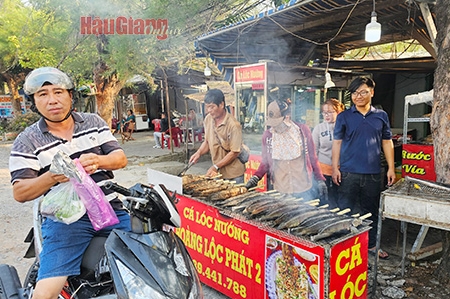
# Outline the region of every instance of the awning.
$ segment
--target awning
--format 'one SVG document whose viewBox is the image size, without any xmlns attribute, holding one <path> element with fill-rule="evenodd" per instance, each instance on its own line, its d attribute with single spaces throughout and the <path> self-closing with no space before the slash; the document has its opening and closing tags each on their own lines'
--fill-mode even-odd
<svg viewBox="0 0 450 299">
<path fill-rule="evenodd" d="M 391 42 L 409 40 L 418 40 L 430 53 L 434 51 L 431 41 L 421 10 L 415 1 L 395 0 L 376 0 L 376 12 L 378 16 L 378 22 L 382 24 L 382 31 L 381 40 L 374 44 L 366 42 L 364 38 L 365 25 L 370 21 L 374 2 L 366 0 L 357 1 L 351 0 L 292 0 L 288 3 L 240 22 L 221 28 L 198 37 L 195 44 L 197 51 L 211 58 L 222 73 L 225 80 L 232 82 L 233 67 L 257 63 L 263 60 L 274 61 L 283 67 L 288 66 L 305 66 L 309 61 L 318 60 L 324 68 L 328 58 L 330 68 L 340 68 L 341 62 L 335 62 L 333 58 L 340 57 L 349 50 L 364 47 Z M 394 64 L 395 68 L 389 65 L 384 65 L 382 70 L 397 71 L 401 70 L 407 72 L 410 65 L 407 58 L 402 64 Z M 372 63 L 358 60 L 359 71 L 367 71 L 371 69 Z M 430 19 L 434 18 L 434 2 L 428 1 L 422 5 L 430 6 L 431 14 Z M 423 67 L 427 73 L 431 64 L 427 63 Z M 414 71 L 421 71 L 416 66 Z"/>
<path fill-rule="evenodd" d="M 206 84 L 208 86 L 208 90 L 213 89 L 220 89 L 224 94 L 225 98 L 225 102 L 227 106 L 235 106 L 235 95 L 234 90 L 228 82 L 224 81 L 207 81 Z M 198 101 L 202 103 L 207 92 L 205 91 L 206 92 L 202 92 L 190 94 L 185 95 L 185 97 Z"/>
</svg>

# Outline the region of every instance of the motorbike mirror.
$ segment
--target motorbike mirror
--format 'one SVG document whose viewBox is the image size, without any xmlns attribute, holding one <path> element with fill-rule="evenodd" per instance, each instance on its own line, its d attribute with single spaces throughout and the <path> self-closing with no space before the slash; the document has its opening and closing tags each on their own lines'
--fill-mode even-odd
<svg viewBox="0 0 450 299">
<path fill-rule="evenodd" d="M 181 218 L 173 203 L 168 196 L 164 186 L 162 185 L 156 185 L 153 187 L 155 191 L 157 191 L 159 195 L 160 195 L 167 207 L 170 214 L 170 220 L 174 226 L 179 227 L 181 226 Z"/>
</svg>

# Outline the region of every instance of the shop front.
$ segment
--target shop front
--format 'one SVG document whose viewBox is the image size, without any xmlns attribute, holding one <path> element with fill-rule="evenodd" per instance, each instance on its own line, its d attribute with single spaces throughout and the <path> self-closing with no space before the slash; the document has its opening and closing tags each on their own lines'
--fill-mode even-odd
<svg viewBox="0 0 450 299">
<path fill-rule="evenodd" d="M 294 67 L 282 66 L 273 62 L 262 62 L 260 63 L 234 67 L 235 111 L 235 117 L 241 124 L 244 134 L 244 138 L 253 152 L 261 152 L 260 138 L 265 128 L 266 111 L 268 103 L 277 99 L 291 99 L 292 119 L 297 122 L 307 124 L 311 129 L 322 121 L 320 111 L 321 105 L 326 99 L 333 97 L 344 102 L 345 98 L 344 94 L 349 82 L 358 74 L 349 71 L 339 70 L 330 70 L 335 87 L 328 89 L 324 89 L 325 79 L 325 69 L 313 67 Z"/>
<path fill-rule="evenodd" d="M 333 97 L 348 105 L 350 100 L 345 94 L 346 88 L 353 78 L 362 74 L 341 70 L 328 70 L 331 74 L 335 87 L 326 89 L 324 86 L 325 82 L 325 69 L 316 67 L 290 67 L 271 62 L 263 62 L 255 64 L 234 67 L 235 112 L 235 116 L 242 126 L 244 143 L 249 147 L 252 153 L 246 169 L 245 179 L 250 178 L 260 163 L 261 145 L 262 134 L 266 128 L 265 123 L 268 103 L 278 99 L 291 99 L 292 119 L 296 122 L 306 124 L 312 129 L 322 121 L 321 110 L 321 104 L 329 98 Z M 260 186 L 262 191 L 266 189 L 265 184 Z M 263 183 L 267 178 L 262 178 Z"/>
</svg>

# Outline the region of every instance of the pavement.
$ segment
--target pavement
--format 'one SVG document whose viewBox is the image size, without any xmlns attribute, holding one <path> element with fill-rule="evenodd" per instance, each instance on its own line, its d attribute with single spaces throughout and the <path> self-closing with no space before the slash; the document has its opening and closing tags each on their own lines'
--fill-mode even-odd
<svg viewBox="0 0 450 299">
<path fill-rule="evenodd" d="M 159 167 L 158 163 L 162 163 L 166 162 L 171 165 L 170 169 L 165 169 L 171 174 L 176 170 L 177 166 L 180 167 L 180 171 L 186 166 L 190 156 L 197 150 L 201 143 L 182 143 L 179 147 L 163 148 L 152 148 L 155 144 L 153 136 L 153 131 L 139 131 L 132 134 L 133 140 L 122 142 L 119 134 L 115 134 L 115 136 L 121 144 L 129 160 L 129 165 L 146 165 L 152 167 Z M 206 171 L 211 165 L 211 161 L 209 155 L 206 155 L 201 158 L 199 162 L 191 167 L 188 172 L 194 174 L 206 173 Z M 173 174 L 177 175 L 179 171 Z"/>
</svg>

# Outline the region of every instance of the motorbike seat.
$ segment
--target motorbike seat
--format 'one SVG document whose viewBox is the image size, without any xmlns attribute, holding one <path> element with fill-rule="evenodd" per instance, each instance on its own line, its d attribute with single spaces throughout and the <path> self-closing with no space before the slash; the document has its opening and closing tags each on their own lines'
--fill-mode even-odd
<svg viewBox="0 0 450 299">
<path fill-rule="evenodd" d="M 81 267 L 81 272 L 79 277 L 85 279 L 90 280 L 95 278 L 95 271 L 99 262 L 100 262 L 104 255 L 105 251 L 104 245 L 106 241 L 107 237 L 94 237 L 91 241 L 83 256 Z"/>
</svg>

